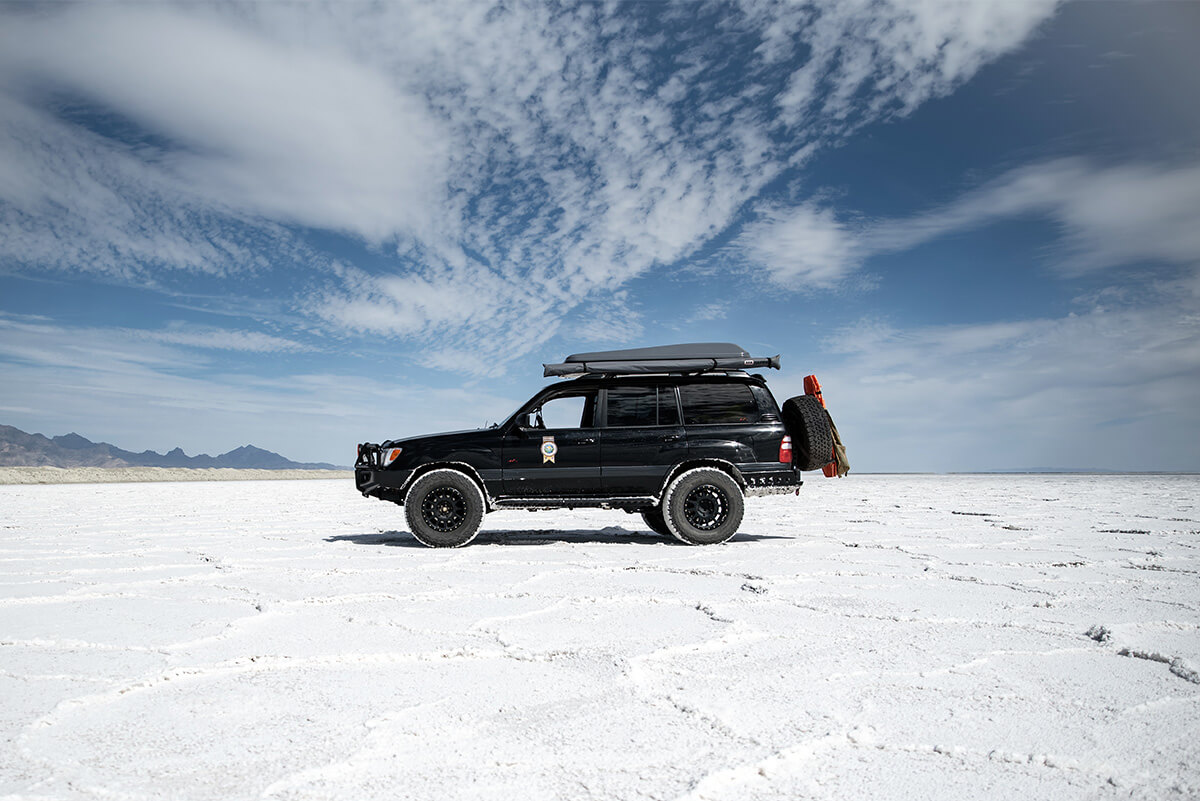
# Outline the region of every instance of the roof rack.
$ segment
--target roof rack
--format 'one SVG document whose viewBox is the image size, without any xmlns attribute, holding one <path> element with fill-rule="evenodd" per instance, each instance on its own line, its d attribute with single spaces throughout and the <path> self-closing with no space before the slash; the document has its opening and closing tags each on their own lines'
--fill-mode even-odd
<svg viewBox="0 0 1200 801">
<path fill-rule="evenodd" d="M 674 345 L 574 354 L 570 355 L 560 364 L 543 364 L 545 377 L 577 377 L 585 375 L 728 372 L 744 371 L 749 368 L 769 368 L 780 369 L 780 356 L 766 357 L 750 357 L 749 353 L 739 346 L 731 343 L 684 343 Z"/>
</svg>

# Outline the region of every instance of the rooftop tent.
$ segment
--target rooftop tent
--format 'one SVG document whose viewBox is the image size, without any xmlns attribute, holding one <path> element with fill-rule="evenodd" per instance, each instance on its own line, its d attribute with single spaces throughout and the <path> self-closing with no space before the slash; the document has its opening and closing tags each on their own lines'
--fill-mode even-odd
<svg viewBox="0 0 1200 801">
<path fill-rule="evenodd" d="M 587 374 L 638 374 L 682 372 L 730 371 L 761 367 L 780 368 L 780 356 L 754 358 L 744 349 L 732 343 L 684 343 L 675 345 L 573 354 L 567 357 L 562 364 L 543 365 L 545 377 Z"/>
</svg>

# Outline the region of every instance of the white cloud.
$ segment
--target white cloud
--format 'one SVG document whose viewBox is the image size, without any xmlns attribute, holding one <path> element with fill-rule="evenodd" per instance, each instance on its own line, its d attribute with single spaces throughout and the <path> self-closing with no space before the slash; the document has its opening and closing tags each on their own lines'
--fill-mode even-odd
<svg viewBox="0 0 1200 801">
<path fill-rule="evenodd" d="M 15 264 L 99 271 L 145 282 L 149 265 L 215 272 L 282 264 L 327 271 L 329 264 L 287 231 L 291 224 L 347 232 L 401 254 L 392 272 L 333 270 L 301 305 L 334 329 L 407 338 L 421 348 L 436 335 L 441 347 L 519 355 L 531 330 L 554 331 L 577 309 L 619 289 L 633 277 L 679 263 L 722 231 L 771 180 L 858 125 L 905 110 L 968 79 L 981 64 L 1018 44 L 1053 11 L 1053 2 L 989 3 L 837 3 L 728 6 L 720 27 L 690 27 L 688 6 L 654 6 L 654 13 L 679 23 L 670 35 L 646 35 L 641 17 L 618 6 L 416 2 L 378 6 L 261 4 L 231 7 L 68 6 L 6 13 L 0 43 L 0 99 L 16 111 L 0 137 L 0 175 L 12 178 L 0 212 L 5 255 Z M 54 106 L 48 86 L 140 127 L 150 136 L 136 148 L 86 128 Z M 845 234 L 828 214 L 810 206 L 808 233 L 825 237 L 822 248 L 792 265 L 797 278 L 825 285 L 836 281 L 836 253 Z M 791 78 L 779 65 L 809 48 L 811 55 Z M 808 83 L 823 101 L 800 91 Z M 774 98 L 786 97 L 782 118 Z"/>
<path fill-rule="evenodd" d="M 86 368 L 103 369 L 115 375 L 125 371 L 149 368 L 195 369 L 210 366 L 212 357 L 203 351 L 225 351 L 258 354 L 314 351 L 313 347 L 295 340 L 259 332 L 180 323 L 154 329 L 61 326 L 47 320 L 21 315 L 0 314 L 0 359 L 48 368 L 82 369 Z"/>
<path fill-rule="evenodd" d="M 138 338 L 168 344 L 208 350 L 236 351 L 250 353 L 281 353 L 314 351 L 313 347 L 294 340 L 254 331 L 231 330 L 208 326 L 188 325 L 176 323 L 161 330 L 116 329 L 116 332 Z"/>
<path fill-rule="evenodd" d="M 260 220 L 251 228 L 232 226 L 226 212 L 200 197 L 138 153 L 0 94 L 0 232 L 0 252 L 9 264 L 71 272 L 90 272 L 151 285 L 166 281 L 165 269 L 212 275 L 265 269 L 273 259 L 310 259 L 303 245 L 287 236 L 279 227 Z"/>
<path fill-rule="evenodd" d="M 603 302 L 592 303 L 579 307 L 563 325 L 564 336 L 571 342 L 604 343 L 618 346 L 638 340 L 643 331 L 642 316 L 633 305 L 633 300 L 627 290 L 616 292 Z"/>
<path fill-rule="evenodd" d="M 864 247 L 869 252 L 892 252 L 907 249 L 951 232 L 967 230 L 1008 218 L 1037 215 L 1049 218 L 1059 226 L 1063 239 L 1054 261 L 1062 268 L 1072 272 L 1118 266 L 1147 259 L 1185 265 L 1200 263 L 1200 163 L 1179 165 L 1143 163 L 1103 166 L 1071 157 L 1017 169 L 939 209 L 911 218 L 881 224 L 866 233 Z"/>
<path fill-rule="evenodd" d="M 729 303 L 722 301 L 706 304 L 694 310 L 690 316 L 690 321 L 699 322 L 721 320 L 725 318 L 729 311 Z"/>
<path fill-rule="evenodd" d="M 480 425 L 506 417 L 523 398 L 507 398 L 483 388 L 441 388 L 358 375 L 314 371 L 260 378 L 257 361 L 239 361 L 237 353 L 279 352 L 290 349 L 287 341 L 248 332 L 222 332 L 186 327 L 149 331 L 64 326 L 0 315 L 0 385 L 4 386 L 3 408 L 6 424 L 54 435 L 73 431 L 132 450 L 182 448 L 189 453 L 220 453 L 250 442 L 299 461 L 351 462 L 354 442 Z M 198 349 L 232 349 L 215 360 Z M 203 342 L 193 342 L 189 334 L 205 334 Z"/>
<path fill-rule="evenodd" d="M 1104 166 L 1076 158 L 1065 158 L 1019 168 L 966 193 L 945 205 L 910 217 L 853 224 L 840 220 L 832 209 L 810 202 L 789 210 L 767 209 L 738 236 L 735 246 L 747 260 L 766 268 L 773 279 L 784 286 L 829 287 L 851 275 L 871 256 L 905 251 L 950 234 L 970 230 L 1008 219 L 1034 217 L 1051 220 L 1060 230 L 1059 244 L 1050 255 L 1050 262 L 1062 272 L 1076 273 L 1149 261 L 1200 267 L 1200 164 L 1175 165 L 1144 163 Z"/>
<path fill-rule="evenodd" d="M 931 97 L 945 95 L 975 74 L 982 65 L 1021 44 L 1054 12 L 1059 0 L 1013 0 L 996 4 L 969 0 L 927 0 L 917 3 L 894 0 L 829 0 L 811 4 L 749 4 L 769 23 L 765 54 L 779 61 L 806 47 L 811 51 L 803 67 L 794 74 L 778 100 L 793 124 L 808 122 L 827 130 L 845 133 L 882 113 L 907 114 Z"/>
<path fill-rule="evenodd" d="M 1067 317 L 971 325 L 952 325 L 899 329 L 871 319 L 836 334 L 828 342 L 829 361 L 818 370 L 827 400 L 850 449 L 851 461 L 864 470 L 893 471 L 1052 467 L 1096 467 L 1120 470 L 1187 470 L 1195 466 L 1194 433 L 1200 429 L 1200 315 L 1196 312 L 1199 296 L 1176 284 L 1155 287 L 1153 302 L 1117 308 L 1092 307 Z"/>
<path fill-rule="evenodd" d="M 1081 312 L 1062 318 L 897 329 L 880 320 L 866 320 L 838 333 L 826 343 L 827 363 L 816 368 L 857 467 L 869 470 L 923 470 L 1058 467 L 1097 467 L 1132 470 L 1195 469 L 1194 441 L 1200 418 L 1195 398 L 1200 397 L 1200 164 L 1133 163 L 1109 166 L 1070 157 L 1017 168 L 929 211 L 898 219 L 850 222 L 814 202 L 789 212 L 770 209 L 733 244 L 749 259 L 767 267 L 773 280 L 789 286 L 827 286 L 847 279 L 872 256 L 906 251 L 937 238 L 1016 218 L 1036 218 L 1056 224 L 1060 235 L 1047 257 L 1053 267 L 1070 275 L 1148 261 L 1183 267 L 1170 283 L 1106 288 L 1079 299 Z"/>
<path fill-rule="evenodd" d="M 175 145 L 155 165 L 168 178 L 214 204 L 275 220 L 349 231 L 376 241 L 407 231 L 428 232 L 431 221 L 427 210 L 442 200 L 445 164 L 444 137 L 420 100 L 407 95 L 384 77 L 337 50 L 281 42 L 271 36 L 199 13 L 145 6 L 84 6 L 48 16 L 10 16 L 0 36 L 1 63 L 21 74 L 20 84 L 61 86 L 129 118 Z"/>
<path fill-rule="evenodd" d="M 783 287 L 794 289 L 822 289 L 834 287 L 858 267 L 861 260 L 855 232 L 836 218 L 833 210 L 810 202 L 786 210 L 775 208 L 762 212 L 757 220 L 746 227 L 735 241 L 734 247 L 755 264 L 767 267 L 773 281 Z"/>
</svg>

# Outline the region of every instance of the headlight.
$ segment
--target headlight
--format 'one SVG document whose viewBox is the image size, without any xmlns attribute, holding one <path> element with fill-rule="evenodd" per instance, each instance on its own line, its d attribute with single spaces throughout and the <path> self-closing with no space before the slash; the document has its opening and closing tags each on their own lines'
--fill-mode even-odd
<svg viewBox="0 0 1200 801">
<path fill-rule="evenodd" d="M 402 452 L 402 448 L 398 447 L 392 447 L 383 452 L 382 457 L 382 465 L 385 467 L 389 466 L 399 457 Z"/>
</svg>

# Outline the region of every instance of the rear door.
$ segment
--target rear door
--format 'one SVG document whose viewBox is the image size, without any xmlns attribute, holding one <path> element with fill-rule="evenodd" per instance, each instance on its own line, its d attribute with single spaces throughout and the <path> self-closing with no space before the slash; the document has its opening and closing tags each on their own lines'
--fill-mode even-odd
<svg viewBox="0 0 1200 801">
<path fill-rule="evenodd" d="M 675 387 L 669 384 L 657 385 L 612 386 L 603 391 L 604 425 L 601 430 L 602 482 L 606 495 L 649 495 L 658 493 L 669 469 L 687 457 L 687 442 L 681 422 Z"/>
</svg>

